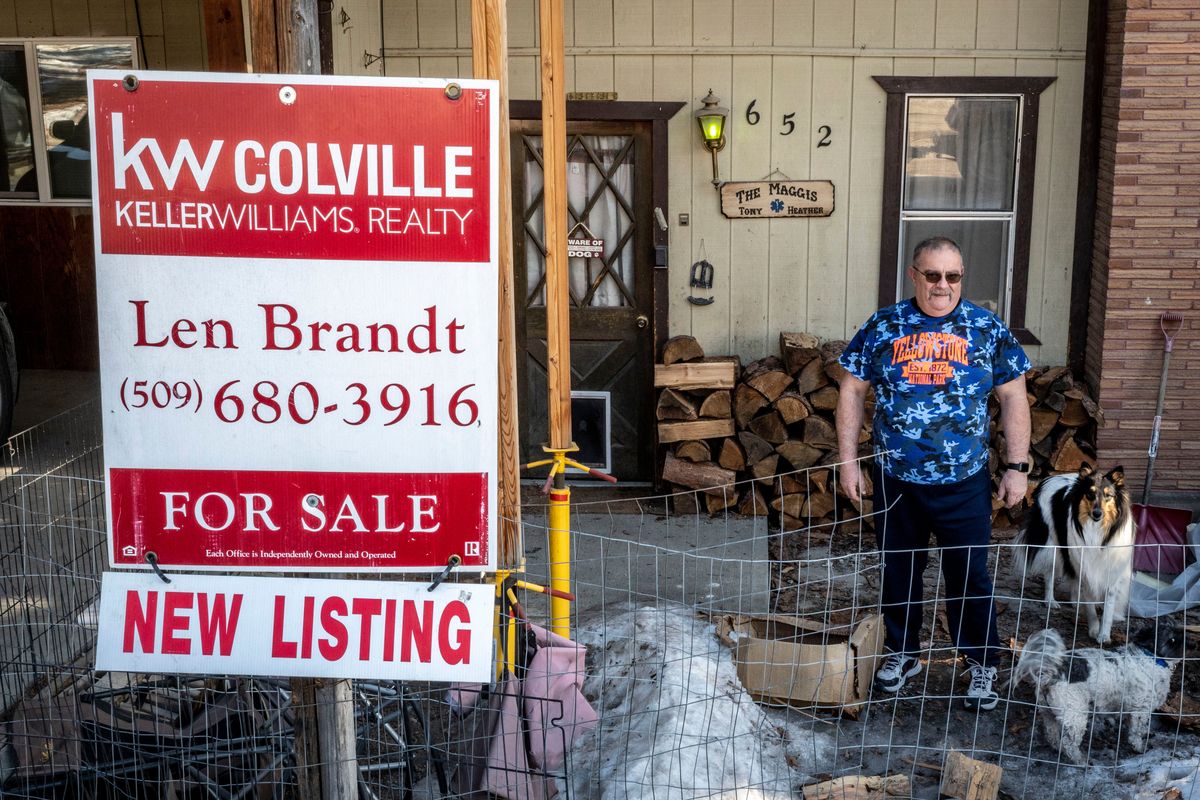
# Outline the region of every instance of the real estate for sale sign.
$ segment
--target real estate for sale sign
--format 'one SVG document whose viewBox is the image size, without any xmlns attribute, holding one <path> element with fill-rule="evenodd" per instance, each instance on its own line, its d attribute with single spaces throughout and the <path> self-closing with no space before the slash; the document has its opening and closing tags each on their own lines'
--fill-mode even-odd
<svg viewBox="0 0 1200 800">
<path fill-rule="evenodd" d="M 89 74 L 96 252 L 110 563 L 117 568 L 145 567 L 149 553 L 165 568 L 235 571 L 440 571 L 455 554 L 465 567 L 495 567 L 497 408 L 497 238 L 498 96 L 494 82 L 96 71 Z"/>
</svg>

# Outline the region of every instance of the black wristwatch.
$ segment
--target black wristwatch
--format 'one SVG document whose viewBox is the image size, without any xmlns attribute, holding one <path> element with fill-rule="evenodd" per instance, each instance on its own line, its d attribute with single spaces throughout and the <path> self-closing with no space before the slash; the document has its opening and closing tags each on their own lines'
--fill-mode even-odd
<svg viewBox="0 0 1200 800">
<path fill-rule="evenodd" d="M 1031 468 L 1030 463 L 1025 461 L 1020 462 L 1009 462 L 1004 465 L 1005 469 L 1015 471 L 1022 473 L 1029 473 Z"/>
</svg>

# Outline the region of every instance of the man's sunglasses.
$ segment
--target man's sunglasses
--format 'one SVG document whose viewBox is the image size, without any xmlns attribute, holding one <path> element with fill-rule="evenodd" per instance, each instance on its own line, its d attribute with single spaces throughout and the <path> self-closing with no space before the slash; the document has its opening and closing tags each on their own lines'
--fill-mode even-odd
<svg viewBox="0 0 1200 800">
<path fill-rule="evenodd" d="M 933 271 L 927 271 L 915 270 L 924 277 L 925 280 L 931 284 L 937 284 L 944 278 L 948 284 L 953 285 L 958 284 L 961 280 L 963 276 L 963 272 L 949 272 L 945 273 Z"/>
</svg>

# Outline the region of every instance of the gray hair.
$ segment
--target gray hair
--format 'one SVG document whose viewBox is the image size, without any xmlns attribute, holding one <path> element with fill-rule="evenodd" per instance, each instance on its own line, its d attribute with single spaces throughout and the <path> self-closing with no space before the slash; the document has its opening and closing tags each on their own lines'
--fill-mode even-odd
<svg viewBox="0 0 1200 800">
<path fill-rule="evenodd" d="M 937 235 L 925 239 L 915 246 L 913 253 L 912 264 L 916 266 L 922 253 L 938 251 L 945 249 L 951 249 L 961 257 L 962 253 L 961 249 L 957 243 L 949 237 Z"/>
</svg>

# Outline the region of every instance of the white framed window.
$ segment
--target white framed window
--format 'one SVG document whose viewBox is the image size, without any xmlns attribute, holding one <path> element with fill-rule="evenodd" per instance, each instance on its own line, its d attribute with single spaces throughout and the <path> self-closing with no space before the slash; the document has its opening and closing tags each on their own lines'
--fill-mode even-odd
<svg viewBox="0 0 1200 800">
<path fill-rule="evenodd" d="M 138 67 L 136 40 L 132 37 L 96 38 L 56 38 L 0 39 L 0 204 L 90 205 L 91 156 L 86 71 L 94 68 L 133 69 Z"/>
<path fill-rule="evenodd" d="M 1055 80 L 1051 77 L 955 76 L 873 76 L 886 93 L 883 203 L 881 219 L 879 305 L 886 306 L 913 295 L 914 289 L 905 272 L 916 244 L 933 235 L 949 236 L 961 246 L 965 268 L 963 297 L 998 314 L 1023 344 L 1041 344 L 1024 323 L 1028 296 L 1029 250 L 1040 94 Z"/>
</svg>

